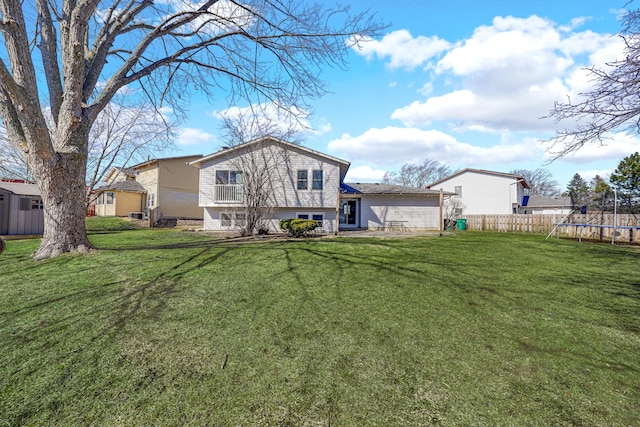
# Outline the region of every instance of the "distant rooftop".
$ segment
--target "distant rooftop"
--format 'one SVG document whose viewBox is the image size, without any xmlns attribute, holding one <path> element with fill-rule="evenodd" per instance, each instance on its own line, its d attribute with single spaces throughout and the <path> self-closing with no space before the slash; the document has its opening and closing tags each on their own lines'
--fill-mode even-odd
<svg viewBox="0 0 640 427">
<path fill-rule="evenodd" d="M 389 184 L 377 183 L 342 183 L 340 190 L 342 194 L 375 194 L 398 195 L 406 195 L 410 194 L 419 195 L 439 195 L 441 191 L 428 189 Z"/>
</svg>

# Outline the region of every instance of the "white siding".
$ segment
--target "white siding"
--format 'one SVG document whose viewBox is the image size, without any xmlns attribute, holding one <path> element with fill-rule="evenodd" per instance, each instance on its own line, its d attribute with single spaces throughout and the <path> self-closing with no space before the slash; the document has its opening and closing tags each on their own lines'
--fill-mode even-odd
<svg viewBox="0 0 640 427">
<path fill-rule="evenodd" d="M 363 195 L 361 199 L 360 210 L 360 214 L 361 226 L 370 229 L 384 229 L 388 227 L 390 223 L 399 224 L 403 227 L 410 230 L 435 230 L 439 229 L 439 222 L 440 214 L 438 197 L 414 197 L 406 195 L 400 196 L 385 196 Z"/>
<path fill-rule="evenodd" d="M 335 209 L 292 208 L 293 209 L 280 209 L 275 212 L 272 219 L 268 220 L 269 232 L 281 232 L 279 225 L 281 219 L 293 218 L 297 218 L 299 214 L 305 214 L 312 215 L 319 214 L 323 215 L 323 228 L 316 231 L 329 232 L 335 232 L 336 213 Z M 234 231 L 239 229 L 232 224 L 230 227 L 223 227 L 221 224 L 221 214 L 228 213 L 233 215 L 233 211 L 226 208 L 204 207 L 204 229 L 212 231 Z"/>
<path fill-rule="evenodd" d="M 441 188 L 445 191 L 455 192 L 455 187 L 458 186 L 462 187 L 462 197 L 452 196 L 461 199 L 463 206 L 463 215 L 478 214 L 509 214 L 513 213 L 513 205 L 519 205 L 522 201 L 524 194 L 524 189 L 521 183 L 517 182 L 515 178 L 478 172 L 470 171 L 453 177 L 436 185 L 432 188 L 437 190 Z"/>
<path fill-rule="evenodd" d="M 269 178 L 266 185 L 271 195 L 270 205 L 279 208 L 311 207 L 316 208 L 335 208 L 338 199 L 340 179 L 340 172 L 339 165 L 331 160 L 299 151 L 292 148 L 288 149 L 276 144 L 268 142 L 249 152 L 243 152 L 236 150 L 230 151 L 229 156 L 221 156 L 209 162 L 203 163 L 200 170 L 199 197 L 199 203 L 201 207 L 228 206 L 233 204 L 221 204 L 214 201 L 215 170 L 242 170 L 245 174 L 252 173 L 251 167 L 246 166 L 252 158 L 257 161 L 258 166 L 255 170 L 268 171 Z M 309 187 L 305 190 L 297 190 L 297 170 L 307 170 L 309 177 Z M 312 190 L 312 170 L 323 170 L 323 190 Z"/>
</svg>

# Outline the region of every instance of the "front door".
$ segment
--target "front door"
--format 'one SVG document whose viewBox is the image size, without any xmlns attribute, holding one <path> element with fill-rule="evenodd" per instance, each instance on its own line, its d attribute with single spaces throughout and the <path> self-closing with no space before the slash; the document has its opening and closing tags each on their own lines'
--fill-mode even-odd
<svg viewBox="0 0 640 427">
<path fill-rule="evenodd" d="M 4 192 L 0 192 L 0 235 L 4 235 L 8 234 L 9 210 L 9 194 Z"/>
<path fill-rule="evenodd" d="M 340 201 L 339 216 L 339 224 L 340 228 L 359 228 L 358 199 L 348 199 Z"/>
</svg>

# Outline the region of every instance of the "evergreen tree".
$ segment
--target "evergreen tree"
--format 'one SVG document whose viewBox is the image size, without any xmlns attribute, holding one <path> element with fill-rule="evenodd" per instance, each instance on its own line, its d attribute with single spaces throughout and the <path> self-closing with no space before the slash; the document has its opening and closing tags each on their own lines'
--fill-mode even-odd
<svg viewBox="0 0 640 427">
<path fill-rule="evenodd" d="M 566 194 L 572 198 L 572 202 L 574 206 L 578 207 L 587 206 L 589 198 L 589 187 L 586 181 L 576 172 L 567 186 Z"/>
<path fill-rule="evenodd" d="M 610 176 L 610 182 L 617 191 L 618 198 L 622 210 L 630 213 L 634 213 L 638 212 L 640 203 L 640 152 L 635 153 L 626 157 L 621 161 L 616 169 Z"/>
<path fill-rule="evenodd" d="M 612 191 L 610 186 L 603 178 L 598 175 L 596 175 L 592 180 L 590 184 L 590 205 L 592 205 L 594 210 L 598 210 L 604 212 L 612 209 L 611 202 L 612 195 Z"/>
</svg>

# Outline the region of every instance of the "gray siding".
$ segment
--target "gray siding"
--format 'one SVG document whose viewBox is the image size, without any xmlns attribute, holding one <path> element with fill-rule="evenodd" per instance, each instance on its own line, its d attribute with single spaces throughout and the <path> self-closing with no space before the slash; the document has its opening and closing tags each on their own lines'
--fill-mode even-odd
<svg viewBox="0 0 640 427">
<path fill-rule="evenodd" d="M 402 226 L 410 230 L 438 230 L 440 214 L 439 205 L 439 198 L 435 197 L 413 197 L 406 195 L 399 196 L 381 195 L 363 195 L 361 199 L 360 212 L 361 227 L 371 229 L 384 229 L 388 227 L 390 222 L 402 224 Z"/>
<path fill-rule="evenodd" d="M 9 194 L 8 201 L 9 201 L 8 216 L 8 226 L 4 228 L 8 235 L 36 235 L 44 233 L 44 210 L 37 208 L 32 210 L 32 201 L 37 200 L 36 207 L 40 207 L 41 197 L 30 195 L 23 195 Z M 7 198 L 5 195 L 5 203 Z"/>
</svg>

